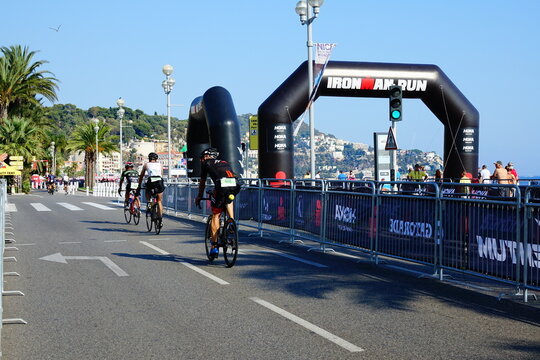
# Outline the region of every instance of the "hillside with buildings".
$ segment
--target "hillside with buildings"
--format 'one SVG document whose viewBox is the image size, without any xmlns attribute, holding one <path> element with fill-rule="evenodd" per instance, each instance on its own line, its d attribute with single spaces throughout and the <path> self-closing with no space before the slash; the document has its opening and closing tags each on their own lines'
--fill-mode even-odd
<svg viewBox="0 0 540 360">
<path fill-rule="evenodd" d="M 372 145 L 351 142 L 316 130 L 315 134 L 316 154 L 316 167 L 323 178 L 335 178 L 340 171 L 348 172 L 352 170 L 357 179 L 372 177 L 374 172 L 374 149 Z M 139 166 L 144 162 L 149 152 L 159 153 L 159 160 L 166 168 L 168 164 L 167 119 L 164 115 L 148 115 L 141 111 L 126 108 L 123 129 L 123 162 L 132 162 Z M 106 122 L 111 127 L 110 142 L 119 143 L 119 122 L 115 115 L 117 109 L 109 108 L 93 107 L 85 111 L 69 104 L 63 105 L 58 104 L 49 109 L 48 117 L 54 124 L 54 130 L 69 139 L 74 127 L 94 117 Z M 424 152 L 417 149 L 411 150 L 398 150 L 398 164 L 401 175 L 405 175 L 414 164 L 421 164 L 431 176 L 437 168 L 442 168 L 443 162 L 439 155 L 433 152 Z M 187 120 L 171 118 L 172 138 L 171 162 L 174 174 L 180 176 L 185 176 L 185 162 L 183 154 L 186 143 Z M 307 124 L 303 124 L 294 140 L 295 154 L 295 176 L 300 179 L 309 169 L 309 133 Z M 120 155 L 118 151 L 100 154 L 98 164 L 98 172 L 101 178 L 114 178 L 118 176 L 120 165 Z M 84 164 L 84 153 L 72 153 L 64 152 L 59 160 L 62 169 L 71 175 L 82 172 Z M 257 177 L 257 151 L 249 149 L 246 161 L 248 171 L 244 176 Z M 249 143 L 249 118 L 252 114 L 238 115 L 241 127 L 242 142 Z"/>
</svg>

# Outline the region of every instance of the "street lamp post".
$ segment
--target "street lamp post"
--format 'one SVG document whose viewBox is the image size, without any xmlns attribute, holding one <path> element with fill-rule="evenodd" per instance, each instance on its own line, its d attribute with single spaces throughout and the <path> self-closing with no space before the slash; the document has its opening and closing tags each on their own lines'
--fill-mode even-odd
<svg viewBox="0 0 540 360">
<path fill-rule="evenodd" d="M 94 188 L 95 188 L 98 178 L 98 164 L 99 153 L 98 142 L 98 138 L 99 124 L 98 126 L 99 121 L 97 118 L 93 118 L 92 121 L 95 124 L 94 129 L 96 137 L 96 150 L 95 163 L 94 167 L 95 169 L 95 173 Z"/>
<path fill-rule="evenodd" d="M 307 39 L 308 61 L 308 99 L 310 99 L 312 94 L 314 82 L 313 69 L 313 61 L 312 50 L 313 46 L 312 37 L 312 23 L 318 16 L 320 9 L 324 2 L 324 0 L 301 0 L 296 5 L 295 11 L 300 17 L 301 25 L 307 25 Z M 308 110 L 309 114 L 310 140 L 310 172 L 312 177 L 314 177 L 315 171 L 315 149 L 314 116 L 314 105 L 312 103 Z"/>
<path fill-rule="evenodd" d="M 52 174 L 55 175 L 56 171 L 55 151 L 55 142 L 53 141 L 52 140 L 50 148 L 52 157 L 52 162 L 51 166 Z"/>
<path fill-rule="evenodd" d="M 118 115 L 120 126 L 120 138 L 119 143 L 120 151 L 119 166 L 120 174 L 122 174 L 123 168 L 123 127 L 122 123 L 125 112 L 123 108 L 124 104 L 125 106 L 125 101 L 120 97 L 116 102 L 119 108 L 117 112 L 117 117 Z"/>
<path fill-rule="evenodd" d="M 175 81 L 171 76 L 173 72 L 173 67 L 167 64 L 163 66 L 162 71 L 165 74 L 166 78 L 162 83 L 162 86 L 167 97 L 167 120 L 168 142 L 168 170 L 167 179 L 171 179 L 171 129 L 170 106 L 171 108 L 170 101 L 170 93 L 174 87 Z"/>
</svg>

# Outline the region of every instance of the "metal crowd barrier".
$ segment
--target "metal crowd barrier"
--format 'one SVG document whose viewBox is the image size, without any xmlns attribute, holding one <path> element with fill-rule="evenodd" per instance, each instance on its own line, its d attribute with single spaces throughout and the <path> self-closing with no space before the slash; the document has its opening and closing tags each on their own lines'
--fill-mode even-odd
<svg viewBox="0 0 540 360">
<path fill-rule="evenodd" d="M 242 179 L 243 186 L 235 201 L 235 215 L 240 225 L 254 229 L 259 236 L 269 233 L 278 234 L 291 242 L 309 240 L 319 243 L 320 250 L 327 250 L 327 246 L 339 246 L 368 253 L 373 261 L 378 262 L 379 256 L 391 257 L 431 266 L 436 276 L 443 280 L 444 270 L 457 271 L 514 285 L 518 290 L 525 289 L 524 298 L 527 302 L 528 290 L 540 290 L 540 186 L 519 187 L 515 185 L 462 183 L 386 182 L 307 179 L 298 180 L 282 179 Z M 208 203 L 200 210 L 193 205 L 198 191 L 198 179 L 186 180 L 168 184 L 164 204 L 169 211 L 206 216 L 211 211 Z"/>
<path fill-rule="evenodd" d="M 0 294 L 3 294 L 4 288 L 3 289 L 4 275 L 3 262 L 5 242 L 6 219 L 7 195 L 7 183 L 5 179 L 0 179 L 0 240 L 1 252 L 2 256 L 0 258 Z M 0 296 L 0 319 L 4 320 L 3 319 L 3 305 L 2 296 Z M 1 343 L 2 321 L 0 324 L 0 358 L 2 353 Z"/>
</svg>

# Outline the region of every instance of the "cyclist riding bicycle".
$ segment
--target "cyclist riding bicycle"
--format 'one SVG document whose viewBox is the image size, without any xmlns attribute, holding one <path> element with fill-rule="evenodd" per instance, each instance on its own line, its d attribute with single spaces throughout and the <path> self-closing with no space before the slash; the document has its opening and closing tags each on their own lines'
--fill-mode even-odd
<svg viewBox="0 0 540 360">
<path fill-rule="evenodd" d="M 227 215 L 234 220 L 234 212 L 232 200 L 230 200 L 229 195 L 237 195 L 240 190 L 240 185 L 237 177 L 233 172 L 230 164 L 226 161 L 217 159 L 219 153 L 217 149 L 213 148 L 208 148 L 201 153 L 200 162 L 201 160 L 201 175 L 198 195 L 195 200 L 195 204 L 199 206 L 204 193 L 207 178 L 209 175 L 215 186 L 211 203 L 212 214 L 211 229 L 212 242 L 211 255 L 217 255 L 219 251 L 217 246 L 217 242 L 219 226 L 219 221 L 223 206 L 226 205 Z"/>
<path fill-rule="evenodd" d="M 139 175 L 138 171 L 134 170 L 134 165 L 131 163 L 127 163 L 124 170 L 121 175 L 119 185 L 118 194 L 121 195 L 121 191 L 124 180 L 126 180 L 125 199 L 124 203 L 124 207 L 127 208 L 130 194 L 131 190 L 136 190 L 138 187 L 138 179 Z M 137 201 L 139 197 L 135 197 L 135 201 Z"/>
<path fill-rule="evenodd" d="M 48 173 L 46 183 L 48 191 L 49 190 L 53 187 L 55 186 L 55 184 L 54 186 L 56 178 L 55 175 L 51 174 L 49 174 Z"/>
<path fill-rule="evenodd" d="M 158 214 L 161 219 L 163 212 L 162 199 L 163 193 L 165 189 L 164 182 L 162 176 L 163 172 L 161 164 L 157 162 L 158 158 L 158 154 L 151 152 L 148 156 L 149 161 L 143 165 L 143 166 L 138 179 L 139 185 L 136 194 L 137 198 L 140 194 L 141 185 L 145 176 L 146 176 L 146 201 L 150 203 L 151 195 L 155 193 L 159 211 Z"/>
</svg>

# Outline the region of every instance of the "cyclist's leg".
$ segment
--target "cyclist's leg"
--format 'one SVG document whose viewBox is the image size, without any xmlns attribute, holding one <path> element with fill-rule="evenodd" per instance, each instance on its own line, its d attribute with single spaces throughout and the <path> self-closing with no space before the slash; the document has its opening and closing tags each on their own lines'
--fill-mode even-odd
<svg viewBox="0 0 540 360">
<path fill-rule="evenodd" d="M 159 193 L 155 195 L 158 203 L 158 213 L 161 218 L 163 214 L 163 207 L 162 203 L 163 193 Z"/>
<path fill-rule="evenodd" d="M 227 213 L 230 219 L 234 219 L 234 202 L 231 202 L 226 205 L 226 207 Z"/>
<path fill-rule="evenodd" d="M 125 192 L 125 198 L 124 205 L 125 207 L 129 205 L 130 189 L 129 187 L 126 187 Z"/>
</svg>

